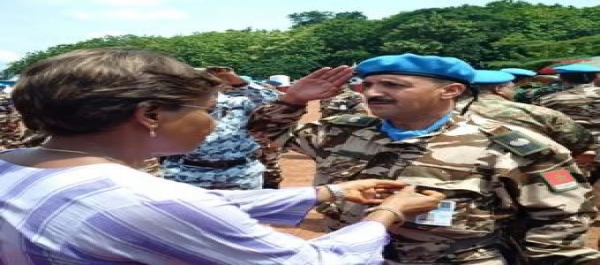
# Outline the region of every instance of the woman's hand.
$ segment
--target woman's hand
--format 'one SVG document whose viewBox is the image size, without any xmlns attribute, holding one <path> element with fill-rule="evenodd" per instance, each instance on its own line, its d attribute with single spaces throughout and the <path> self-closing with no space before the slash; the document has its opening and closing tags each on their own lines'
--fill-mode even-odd
<svg viewBox="0 0 600 265">
<path fill-rule="evenodd" d="M 348 66 L 339 66 L 335 68 L 324 67 L 298 80 L 291 85 L 281 99 L 284 102 L 295 105 L 306 105 L 309 101 L 332 97 L 342 92 L 341 86 L 349 79 L 352 77 L 354 69 Z"/>
<path fill-rule="evenodd" d="M 445 198 L 445 194 L 430 190 L 426 190 L 419 193 L 416 192 L 414 187 L 409 186 L 395 193 L 394 195 L 390 196 L 382 203 L 378 206 L 371 209 L 370 213 L 363 220 L 375 221 L 379 222 L 388 228 L 395 224 L 400 224 L 400 225 L 406 221 L 406 215 L 413 215 L 432 210 L 437 208 L 439 203 Z"/>
<path fill-rule="evenodd" d="M 358 180 L 338 183 L 330 185 L 338 186 L 337 187 L 343 195 L 343 199 L 349 201 L 362 204 L 378 204 L 383 202 L 385 198 L 397 191 L 405 188 L 408 184 L 400 181 L 375 179 L 367 179 L 363 180 Z M 318 190 L 318 202 L 332 201 L 335 200 L 334 194 L 322 185 Z"/>
<path fill-rule="evenodd" d="M 425 190 L 421 192 L 416 192 L 414 187 L 407 187 L 388 197 L 388 198 L 381 203 L 381 206 L 391 207 L 397 209 L 407 215 L 411 215 L 429 211 L 437 208 L 439 203 L 445 198 L 444 194 L 431 190 Z"/>
</svg>

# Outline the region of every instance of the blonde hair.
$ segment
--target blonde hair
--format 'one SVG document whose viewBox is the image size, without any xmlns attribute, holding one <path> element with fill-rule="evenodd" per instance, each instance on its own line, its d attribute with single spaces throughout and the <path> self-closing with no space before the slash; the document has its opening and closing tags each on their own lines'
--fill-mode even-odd
<svg viewBox="0 0 600 265">
<path fill-rule="evenodd" d="M 23 71 L 13 93 L 14 105 L 22 115 L 24 124 L 31 130 L 39 131 L 52 135 L 70 135 L 103 131 L 120 124 L 130 118 L 139 103 L 148 101 L 159 106 L 179 108 L 179 104 L 193 100 L 209 100 L 223 83 L 219 79 L 207 73 L 195 70 L 190 66 L 171 57 L 143 50 L 112 49 L 85 49 L 70 52 L 35 63 Z"/>
</svg>

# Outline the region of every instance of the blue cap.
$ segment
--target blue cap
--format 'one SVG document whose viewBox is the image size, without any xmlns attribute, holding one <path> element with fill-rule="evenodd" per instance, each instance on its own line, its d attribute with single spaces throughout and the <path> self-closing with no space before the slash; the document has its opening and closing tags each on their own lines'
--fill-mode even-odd
<svg viewBox="0 0 600 265">
<path fill-rule="evenodd" d="M 511 82 L 515 79 L 515 76 L 509 73 L 503 71 L 487 70 L 477 70 L 474 80 L 472 83 L 476 85 L 500 84 Z"/>
<path fill-rule="evenodd" d="M 561 74 L 570 73 L 595 73 L 600 72 L 600 68 L 596 67 L 586 64 L 572 64 L 568 65 L 565 65 L 552 68 L 555 69 L 557 73 Z"/>
<path fill-rule="evenodd" d="M 475 75 L 475 69 L 464 61 L 453 57 L 424 56 L 407 53 L 400 55 L 391 55 L 381 56 L 365 60 L 358 64 L 356 68 L 357 75 L 362 78 L 372 75 L 387 74 L 408 75 L 432 77 L 447 80 L 455 81 L 468 84 L 472 82 Z"/>
<path fill-rule="evenodd" d="M 525 76 L 532 77 L 537 75 L 537 73 L 533 71 L 525 69 L 519 68 L 505 68 L 498 70 L 504 72 L 517 76 Z"/>
</svg>

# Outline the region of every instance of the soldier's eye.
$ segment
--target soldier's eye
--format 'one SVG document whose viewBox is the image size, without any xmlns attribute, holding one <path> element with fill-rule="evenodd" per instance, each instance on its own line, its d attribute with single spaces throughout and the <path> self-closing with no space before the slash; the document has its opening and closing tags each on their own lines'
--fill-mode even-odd
<svg viewBox="0 0 600 265">
<path fill-rule="evenodd" d="M 407 85 L 399 83 L 393 82 L 384 81 L 380 83 L 382 84 L 382 85 L 386 87 L 395 88 L 400 88 L 407 87 Z"/>
</svg>

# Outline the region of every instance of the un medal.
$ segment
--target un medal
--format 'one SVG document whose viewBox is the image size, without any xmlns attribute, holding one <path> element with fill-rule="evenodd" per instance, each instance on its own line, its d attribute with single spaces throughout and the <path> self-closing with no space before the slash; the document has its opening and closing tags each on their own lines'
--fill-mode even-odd
<svg viewBox="0 0 600 265">
<path fill-rule="evenodd" d="M 518 138 L 509 142 L 509 145 L 517 147 L 519 147 L 527 145 L 531 143 L 530 141 L 524 138 Z"/>
</svg>

